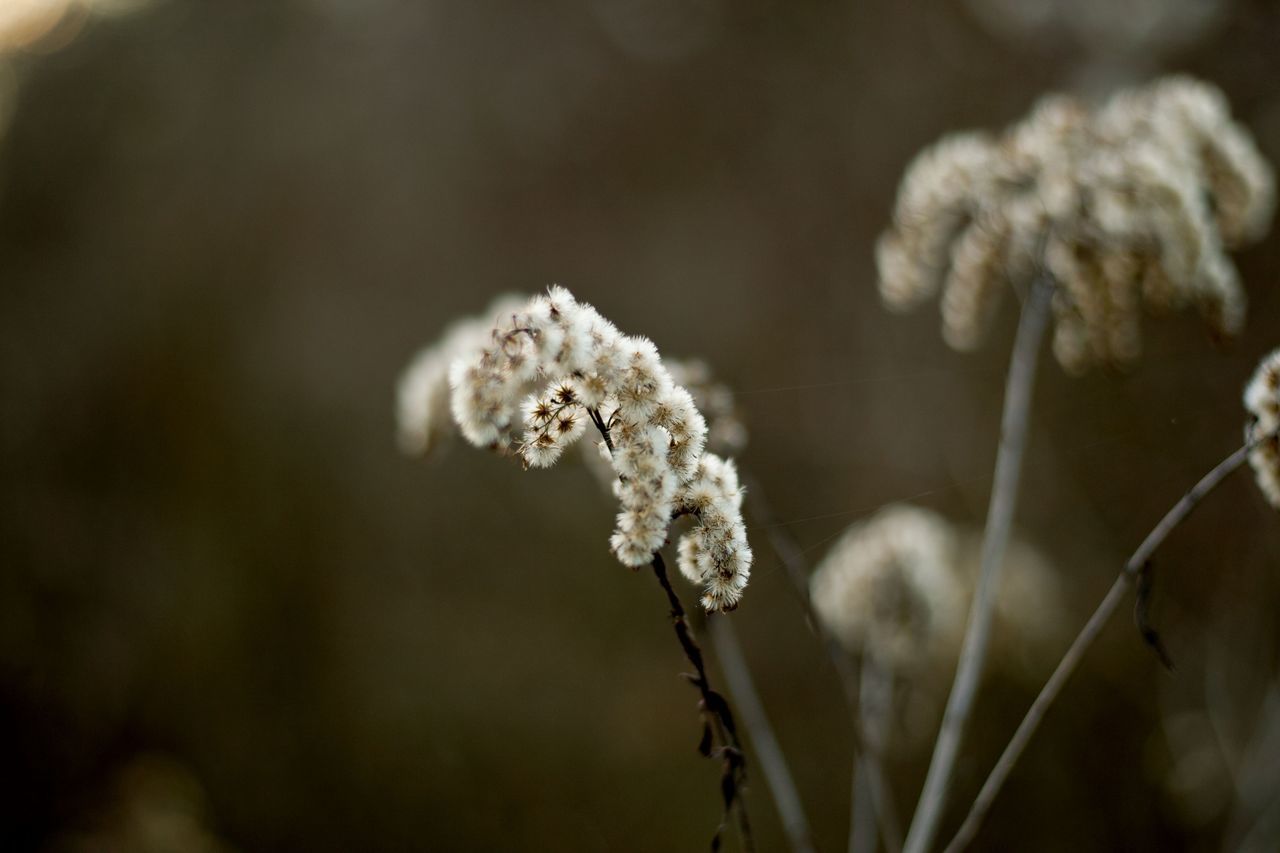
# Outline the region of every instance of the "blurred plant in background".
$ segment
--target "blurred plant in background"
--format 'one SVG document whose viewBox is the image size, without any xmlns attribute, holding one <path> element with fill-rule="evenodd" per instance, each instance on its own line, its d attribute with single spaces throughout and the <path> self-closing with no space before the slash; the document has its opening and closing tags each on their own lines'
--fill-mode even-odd
<svg viewBox="0 0 1280 853">
<path fill-rule="evenodd" d="M 755 565 L 741 608 L 693 627 L 710 642 L 708 665 L 746 719 L 722 628 L 731 626 L 818 846 L 841 847 L 850 811 L 849 768 L 866 743 L 839 696 L 847 682 L 792 580 L 854 524 L 906 500 L 948 520 L 967 564 L 987 501 L 1014 299 L 995 309 L 985 346 L 957 359 L 924 311 L 887 319 L 875 288 L 875 246 L 910 155 L 957 128 L 1011 126 L 1045 90 L 1102 94 L 1174 71 L 1214 82 L 1268 161 L 1280 154 L 1280 11 L 1249 0 L 1218 4 L 1207 24 L 1111 50 L 1148 12 L 1106 25 L 1111 10 L 1080 3 L 1058 31 L 994 30 L 966 4 L 615 1 L 450 3 L 407 0 L 164 0 L 117 14 L 76 2 L 0 47 L 10 114 L 0 159 L 0 849 L 39 850 L 108 830 L 120 771 L 140 755 L 168 755 L 201 790 L 193 824 L 240 850 L 701 849 L 720 801 L 689 731 L 696 696 L 676 679 L 660 590 L 627 582 L 602 544 L 615 507 L 575 465 L 527 473 L 443 449 L 453 427 L 405 436 L 430 462 L 411 466 L 396 452 L 387 385 L 420 345 L 504 293 L 558 280 L 627 328 L 650 332 L 662 352 L 708 356 L 722 410 L 751 427 L 749 446 L 717 447 L 714 407 L 664 358 L 708 422 L 708 449 L 737 459 Z M 1179 668 L 1170 679 L 1126 623 L 1116 618 L 1054 705 L 976 840 L 978 849 L 1210 850 L 1266 827 L 1270 748 L 1253 748 L 1277 668 L 1280 534 L 1265 496 L 1244 476 L 1226 480 L 1159 552 L 1151 611 Z M 1238 442 L 1241 385 L 1280 338 L 1280 244 L 1265 238 L 1233 253 L 1250 316 L 1236 341 L 1212 342 L 1189 311 L 1144 324 L 1137 370 L 1041 371 L 1016 529 L 1052 560 L 1055 592 L 1033 598 L 1062 618 L 1045 644 L 1019 641 L 997 605 L 987 671 L 943 831 L 954 825 L 1066 638 L 1170 500 Z M 882 778 L 893 802 L 914 801 L 938 708 L 897 693 Z M 755 761 L 747 794 L 760 850 L 784 849 L 792 821 L 768 808 L 765 764 Z M 1205 755 L 1207 727 L 1177 722 L 1188 714 L 1229 723 L 1218 769 Z M 1196 781 L 1183 757 L 1203 767 L 1204 798 L 1169 793 L 1166 778 Z M 916 696 L 946 692 L 938 672 L 913 680 Z M 1016 539 L 1001 589 L 1018 580 Z"/>
<path fill-rule="evenodd" d="M 207 825 L 205 795 L 200 785 L 187 768 L 167 756 L 152 754 L 135 757 L 119 770 L 111 785 L 111 793 L 105 802 L 96 803 L 82 819 L 86 824 L 55 839 L 50 846 L 51 853 L 100 853 L 104 851 L 127 851 L 131 853 L 229 853 L 232 849 L 210 831 Z"/>
<path fill-rule="evenodd" d="M 1195 304 L 1221 336 L 1237 335 L 1244 322 L 1245 298 L 1235 268 L 1224 251 L 1258 240 L 1269 228 L 1275 204 L 1275 178 L 1248 133 L 1232 121 L 1223 95 L 1211 86 L 1186 78 L 1173 78 L 1114 95 L 1094 113 L 1078 100 L 1060 96 L 1043 99 L 1026 120 L 995 139 L 974 132 L 947 138 L 919 155 L 906 172 L 898 196 L 893 228 L 882 237 L 878 250 L 882 295 L 892 309 L 909 309 L 942 290 L 943 335 L 955 349 L 972 349 L 984 338 L 1007 286 L 1024 287 L 1042 270 L 1056 281 L 1054 353 L 1066 369 L 1078 373 L 1097 363 L 1125 365 L 1140 352 L 1139 322 L 1143 305 L 1160 311 Z"/>
</svg>

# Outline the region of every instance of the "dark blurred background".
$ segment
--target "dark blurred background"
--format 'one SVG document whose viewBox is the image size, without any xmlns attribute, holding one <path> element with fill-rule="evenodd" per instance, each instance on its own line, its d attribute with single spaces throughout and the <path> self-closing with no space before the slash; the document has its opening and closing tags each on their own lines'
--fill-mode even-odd
<svg viewBox="0 0 1280 853">
<path fill-rule="evenodd" d="M 742 460 L 812 558 L 845 526 L 888 502 L 911 498 L 969 526 L 983 521 L 1015 307 L 980 353 L 959 356 L 941 343 L 935 308 L 891 317 L 878 304 L 872 248 L 907 160 L 946 130 L 1011 122 L 1048 88 L 1100 89 L 1182 69 L 1220 85 L 1271 161 L 1280 160 L 1280 11 L 1268 3 L 1129 2 L 1110 24 L 1106 4 L 793 0 L 114 0 L 1 0 L 0 9 L 0 328 L 0 850 L 701 850 L 718 816 L 717 769 L 698 757 L 695 702 L 655 584 L 619 568 L 605 548 L 614 508 L 578 464 L 535 473 L 459 445 L 425 463 L 400 457 L 394 438 L 393 383 L 414 351 L 497 294 L 561 283 L 670 355 L 701 355 L 737 390 L 752 437 Z M 988 850 L 1208 850 L 1220 847 L 1263 696 L 1277 675 L 1280 521 L 1244 473 L 1227 482 L 1161 550 L 1155 615 L 1179 668 L 1165 674 L 1124 617 L 1108 628 L 1028 752 L 976 845 Z M 1192 314 L 1147 321 L 1144 356 L 1132 371 L 1070 378 L 1045 358 L 1018 525 L 1057 565 L 1067 626 L 1081 624 L 1131 550 L 1176 497 L 1241 440 L 1240 391 L 1258 358 L 1280 342 L 1280 242 L 1271 238 L 1237 257 L 1252 305 L 1245 337 L 1218 348 Z M 845 846 L 851 744 L 837 683 L 763 534 L 755 530 L 756 572 L 735 621 L 823 850 Z M 992 671 L 958 775 L 955 807 L 966 805 L 1054 660 L 1020 680 Z M 904 811 L 914 799 L 928 759 L 928 742 L 895 750 L 890 771 Z M 762 779 L 749 792 L 761 851 L 785 846 Z"/>
</svg>

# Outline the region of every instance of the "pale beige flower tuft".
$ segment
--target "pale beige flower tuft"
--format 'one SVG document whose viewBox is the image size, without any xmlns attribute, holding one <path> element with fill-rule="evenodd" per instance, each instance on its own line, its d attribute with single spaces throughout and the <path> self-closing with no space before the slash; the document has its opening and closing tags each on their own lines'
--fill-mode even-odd
<svg viewBox="0 0 1280 853">
<path fill-rule="evenodd" d="M 709 430 L 693 392 L 676 382 L 650 339 L 625 335 L 588 304 L 577 301 L 564 287 L 552 286 L 546 293 L 513 305 L 505 301 L 489 311 L 498 321 L 459 323 L 441 343 L 419 354 L 400 382 L 399 408 L 402 447 L 423 454 L 448 433 L 441 416 L 445 396 L 457 430 L 472 444 L 519 456 L 527 468 L 549 468 L 592 427 L 607 434 L 597 451 L 611 469 L 610 486 L 620 505 L 609 547 L 618 560 L 629 567 L 647 566 L 666 543 L 672 519 L 688 513 L 696 522 L 680 543 L 680 567 L 685 576 L 703 586 L 703 604 L 709 611 L 735 608 L 748 581 L 752 559 L 741 511 L 742 494 L 733 462 L 705 452 Z M 704 369 L 690 374 L 715 389 Z M 727 438 L 745 442 L 730 426 Z"/>
<path fill-rule="evenodd" d="M 951 664 L 963 638 L 965 616 L 979 572 L 982 534 L 955 525 L 933 511 L 905 504 L 891 505 L 845 532 L 823 559 L 811 580 L 811 601 L 820 620 L 852 652 L 868 655 L 899 672 L 931 663 Z M 1010 542 L 996 598 L 998 659 L 1024 668 L 1060 637 L 1063 621 L 1063 598 L 1056 572 L 1035 547 L 1017 537 Z"/>
<path fill-rule="evenodd" d="M 940 293 L 944 339 L 956 349 L 970 350 L 982 342 L 1008 285 L 1021 287 L 1045 271 L 1056 281 L 1054 353 L 1064 368 L 1077 373 L 1097 364 L 1127 364 L 1140 354 L 1140 317 L 1143 306 L 1156 310 L 1196 305 L 1218 335 L 1231 336 L 1240 331 L 1245 315 L 1245 296 L 1227 251 L 1258 240 L 1269 229 L 1275 202 L 1275 176 L 1245 129 L 1233 120 L 1222 92 L 1190 77 L 1172 77 L 1114 95 L 1095 110 L 1068 96 L 1051 96 L 1038 103 L 1027 118 L 997 136 L 971 132 L 947 137 L 921 153 L 903 174 L 891 228 L 880 239 L 877 250 L 881 294 L 890 309 L 908 310 Z"/>
<path fill-rule="evenodd" d="M 495 300 L 488 309 L 479 316 L 456 321 L 447 328 L 439 341 L 419 351 L 402 373 L 397 386 L 397 423 L 399 445 L 406 454 L 425 457 L 434 452 L 457 431 L 450 410 L 449 372 L 451 363 L 461 355 L 481 350 L 490 341 L 494 326 L 513 314 L 527 302 L 527 298 L 513 295 L 504 295 Z"/>
<path fill-rule="evenodd" d="M 934 512 L 906 505 L 893 505 L 847 530 L 828 552 L 816 570 L 810 582 L 811 601 L 818 618 L 848 651 L 869 657 L 880 666 L 898 672 L 914 669 L 947 653 L 947 642 L 963 629 L 964 590 L 956 574 L 956 537 L 950 525 Z"/>
<path fill-rule="evenodd" d="M 1270 503 L 1280 510 L 1280 437 L 1276 434 L 1280 427 L 1280 348 L 1264 358 L 1258 366 L 1244 393 L 1244 406 L 1252 418 L 1248 432 L 1250 440 L 1261 439 L 1261 443 L 1249 453 L 1249 461 L 1254 470 L 1257 483 Z"/>
</svg>

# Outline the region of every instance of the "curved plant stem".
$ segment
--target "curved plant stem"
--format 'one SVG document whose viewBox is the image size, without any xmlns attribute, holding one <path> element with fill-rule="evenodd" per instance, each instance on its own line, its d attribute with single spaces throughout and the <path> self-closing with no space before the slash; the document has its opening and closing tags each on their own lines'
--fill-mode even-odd
<svg viewBox="0 0 1280 853">
<path fill-rule="evenodd" d="M 1118 578 L 1074 641 L 1028 711 L 983 785 L 958 832 L 946 848 L 948 852 L 961 850 L 971 842 L 996 796 L 1049 708 L 1073 673 L 1088 648 L 1098 636 L 1155 551 L 1205 496 L 1246 460 L 1249 452 L 1260 440 L 1239 448 L 1215 467 L 1178 501 L 1147 536 L 1126 563 Z"/>
<path fill-rule="evenodd" d="M 852 763 L 853 768 L 851 789 L 852 795 L 850 811 L 851 816 L 849 830 L 848 853 L 875 853 L 879 840 L 878 823 L 865 821 L 862 816 L 875 813 L 874 793 L 866 769 L 859 752 Z"/>
<path fill-rule="evenodd" d="M 854 801 L 849 840 L 849 853 L 875 853 L 879 841 L 878 824 L 874 817 L 878 785 L 883 785 L 882 776 L 878 781 L 869 770 L 870 766 L 881 767 L 883 754 L 892 712 L 894 680 L 892 671 L 881 662 L 864 656 L 861 663 L 859 713 L 861 744 L 860 760 L 854 761 Z M 865 820 L 859 817 L 866 814 L 872 815 L 871 819 Z M 893 843 L 900 848 L 900 838 L 895 838 Z"/>
<path fill-rule="evenodd" d="M 712 838 L 711 845 L 712 852 L 720 850 L 723 832 L 731 816 L 736 816 L 744 853 L 754 853 L 754 843 L 745 801 L 743 797 L 746 778 L 746 760 L 729 705 L 723 696 L 711 688 L 702 651 L 692 632 L 683 606 L 669 579 L 665 562 L 659 550 L 652 555 L 651 566 L 655 577 L 666 595 L 673 627 L 685 655 L 695 671 L 685 676 L 700 692 L 699 708 L 703 718 L 703 735 L 698 749 L 706 758 L 716 757 L 722 759 L 721 793 L 724 811 L 721 822 Z M 588 415 L 600 433 L 611 455 L 614 449 L 609 428 L 597 409 L 589 407 Z"/>
<path fill-rule="evenodd" d="M 655 552 L 651 566 L 655 576 L 667 596 L 672 624 L 683 651 L 696 671 L 686 676 L 700 692 L 700 709 L 704 718 L 704 734 L 699 749 L 706 757 L 720 757 L 723 762 L 721 792 L 724 805 L 724 817 L 711 841 L 711 850 L 719 850 L 723 831 L 731 815 L 736 816 L 744 852 L 751 853 L 755 848 L 743 794 L 746 772 L 745 754 L 740 743 L 735 722 L 727 701 L 711 687 L 706 671 L 703 654 L 689 626 L 683 606 L 671 585 L 661 553 Z"/>
<path fill-rule="evenodd" d="M 1022 309 L 1007 379 L 993 489 L 984 533 L 980 574 L 953 683 L 918 806 L 909 829 L 905 847 L 906 853 L 924 853 L 931 847 L 943 815 L 959 749 L 984 667 L 998 583 L 1016 505 L 1029 419 L 1029 411 L 1038 357 L 1047 323 L 1053 279 L 1042 273 L 1034 282 Z"/>
<path fill-rule="evenodd" d="M 786 835 L 794 853 L 816 853 L 809 824 L 795 783 L 755 686 L 731 619 L 710 617 L 707 625 L 713 648 L 754 748 L 754 753 L 772 794 Z"/>
<path fill-rule="evenodd" d="M 839 678 L 850 718 L 854 752 L 854 776 L 865 780 L 867 788 L 865 794 L 870 800 L 887 853 L 900 853 L 902 839 L 890 788 L 878 755 L 867 750 L 863 742 L 860 715 L 860 675 L 858 669 L 839 643 L 823 626 L 813 609 L 808 587 L 810 571 L 803 550 L 782 524 L 778 523 L 759 480 L 744 473 L 747 501 L 759 529 L 764 531 L 774 551 L 781 560 L 811 629 L 819 638 L 828 657 Z M 868 810 L 864 808 L 855 811 L 864 815 Z M 850 838 L 855 831 L 851 824 Z M 851 822 L 856 818 L 851 811 Z"/>
</svg>

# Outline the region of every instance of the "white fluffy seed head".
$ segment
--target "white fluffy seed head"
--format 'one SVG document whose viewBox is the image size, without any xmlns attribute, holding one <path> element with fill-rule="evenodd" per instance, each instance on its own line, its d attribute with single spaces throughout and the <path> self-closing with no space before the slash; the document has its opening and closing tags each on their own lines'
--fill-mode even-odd
<svg viewBox="0 0 1280 853">
<path fill-rule="evenodd" d="M 693 515 L 696 519 L 694 528 L 682 538 L 678 552 L 678 565 L 682 574 L 693 583 L 703 585 L 702 605 L 708 610 L 730 611 L 736 607 L 749 578 L 753 555 L 747 541 L 745 525 L 741 513 L 743 494 L 735 463 L 706 452 L 700 459 L 695 476 L 686 483 L 676 498 L 677 511 Z"/>
<path fill-rule="evenodd" d="M 429 455 L 457 431 L 450 410 L 450 371 L 452 362 L 460 356 L 482 350 L 491 342 L 493 326 L 498 319 L 513 314 L 522 306 L 524 299 L 513 295 L 501 296 L 477 317 L 464 319 L 451 324 L 436 343 L 421 350 L 401 374 L 397 387 L 397 427 L 400 447 L 407 454 L 424 457 Z M 484 433 L 484 445 L 498 440 L 496 430 Z"/>
<path fill-rule="evenodd" d="M 618 373 L 614 388 L 620 414 L 632 422 L 647 422 L 653 419 L 657 411 L 660 400 L 671 391 L 672 383 L 668 374 L 661 363 L 656 346 L 649 339 L 641 337 L 626 337 L 622 343 L 622 366 Z"/>
<path fill-rule="evenodd" d="M 496 323 L 472 324 L 443 355 L 424 356 L 402 383 L 402 421 L 414 421 L 419 434 L 408 444 L 426 445 L 439 427 L 445 384 L 454 424 L 467 440 L 479 446 L 515 450 L 527 468 L 548 468 L 597 421 L 608 431 L 613 450 L 602 439 L 593 453 L 611 468 L 606 478 L 621 505 L 609 546 L 620 562 L 631 567 L 645 566 L 665 543 L 676 508 L 693 506 L 699 520 L 680 553 L 699 552 L 680 568 L 703 587 L 703 603 L 708 609 L 727 610 L 736 606 L 749 575 L 751 556 L 741 515 L 741 492 L 732 463 L 704 453 L 710 430 L 692 391 L 675 382 L 650 339 L 623 335 L 588 304 L 578 302 L 567 289 L 555 286 L 520 304 L 503 303 Z M 728 390 L 711 382 L 708 374 L 701 379 L 708 394 L 716 395 L 716 411 L 727 423 L 721 433 L 739 448 L 746 442 Z"/>
<path fill-rule="evenodd" d="M 982 534 L 955 526 L 934 512 L 908 505 L 892 505 L 848 530 L 827 553 L 811 579 L 810 592 L 814 610 L 824 625 L 851 652 L 868 656 L 879 665 L 897 672 L 949 669 L 963 640 L 966 613 L 979 576 Z M 1063 600 L 1058 579 L 1049 563 L 1028 543 L 1015 537 L 1008 547 L 996 597 L 993 660 L 1018 672 L 1034 672 L 1048 655 L 1057 653 L 1064 623 Z"/>
<path fill-rule="evenodd" d="M 1232 120 L 1224 97 L 1216 88 L 1187 77 L 1174 77 L 1116 94 L 1092 112 L 1081 102 L 1060 95 L 1041 100 L 1027 118 L 996 139 L 977 134 L 950 135 L 920 154 L 907 169 L 900 186 L 891 229 L 881 236 L 877 249 L 881 294 L 890 309 L 912 308 L 941 289 L 944 337 L 954 348 L 971 349 L 985 338 L 1006 283 L 1021 287 L 1044 269 L 1057 280 L 1055 354 L 1066 369 L 1077 373 L 1097 364 L 1127 364 L 1140 352 L 1139 319 L 1144 302 L 1153 309 L 1196 305 L 1217 335 L 1237 334 L 1245 316 L 1245 297 L 1227 250 L 1259 239 L 1269 228 L 1275 205 L 1275 178 L 1245 129 Z"/>
<path fill-rule="evenodd" d="M 1256 482 L 1269 502 L 1280 510 L 1280 438 L 1275 434 L 1280 428 L 1280 348 L 1265 357 L 1258 366 L 1244 392 L 1244 405 L 1250 416 L 1248 435 L 1251 441 L 1261 442 L 1249 452 L 1249 461 L 1255 473 Z"/>
<path fill-rule="evenodd" d="M 956 541 L 949 525 L 933 512 L 909 506 L 891 506 L 846 531 L 825 556 L 811 579 L 810 594 L 815 612 L 824 625 L 851 652 L 866 655 L 895 671 L 919 668 L 941 654 L 963 620 L 963 589 L 955 574 Z"/>
</svg>

